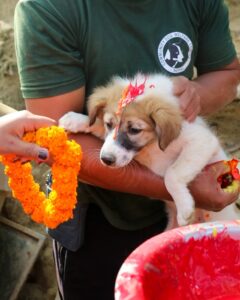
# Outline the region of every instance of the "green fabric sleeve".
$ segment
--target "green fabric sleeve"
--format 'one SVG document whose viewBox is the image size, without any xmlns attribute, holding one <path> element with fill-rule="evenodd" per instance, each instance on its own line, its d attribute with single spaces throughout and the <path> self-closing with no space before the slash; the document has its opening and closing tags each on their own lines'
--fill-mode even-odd
<svg viewBox="0 0 240 300">
<path fill-rule="evenodd" d="M 199 41 L 197 61 L 196 67 L 197 67 L 199 73 L 203 73 L 217 69 L 231 63 L 236 56 L 236 52 L 233 44 L 229 28 L 229 24 L 228 11 L 227 7 L 222 0 L 206 0 L 199 2 L 202 4 L 201 11 L 201 21 L 199 31 Z"/>
<path fill-rule="evenodd" d="M 68 14 L 69 9 L 65 8 L 66 14 L 64 12 L 63 0 L 61 3 L 61 11 L 55 6 L 51 5 L 51 1 L 41 1 L 23 0 L 18 3 L 16 7 L 14 20 L 15 28 L 15 41 L 18 66 L 22 92 L 24 98 L 30 98 L 47 97 L 65 93 L 73 90 L 84 85 L 85 81 L 83 66 L 83 59 L 78 42 L 78 38 L 76 35 L 79 31 L 72 27 L 79 25 L 71 19 L 69 20 Z M 64 1 L 66 6 L 69 1 Z"/>
</svg>

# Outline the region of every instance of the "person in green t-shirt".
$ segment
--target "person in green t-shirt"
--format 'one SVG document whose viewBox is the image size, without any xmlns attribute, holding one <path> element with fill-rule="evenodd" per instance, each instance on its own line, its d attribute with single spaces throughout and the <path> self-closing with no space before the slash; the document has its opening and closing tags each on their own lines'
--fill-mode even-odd
<svg viewBox="0 0 240 300">
<path fill-rule="evenodd" d="M 22 93 L 28 110 L 57 120 L 68 111 L 73 111 L 86 113 L 86 102 L 95 87 L 105 84 L 115 75 L 131 77 L 137 72 L 148 73 L 158 72 L 175 77 L 174 92 L 178 96 L 184 117 L 191 122 L 199 115 L 209 115 L 234 100 L 240 76 L 239 64 L 229 30 L 227 9 L 222 0 L 174 0 L 170 1 L 148 0 L 20 0 L 16 6 L 15 17 L 15 32 L 16 50 Z M 117 273 L 124 259 L 141 243 L 152 236 L 161 232 L 166 228 L 167 220 L 164 202 L 155 199 L 171 200 L 162 180 L 138 164 L 122 169 L 114 170 L 101 165 L 97 155 L 102 143 L 90 135 L 79 134 L 73 137 L 82 145 L 84 156 L 81 171 L 79 175 L 78 200 L 73 219 L 61 225 L 55 230 L 49 230 L 49 234 L 54 238 L 54 252 L 61 298 L 67 300 L 82 299 L 100 299 L 109 300 L 114 298 L 114 284 Z M 218 211 L 236 199 L 219 192 L 218 198 L 214 189 L 209 186 L 213 176 L 210 172 L 204 174 L 201 181 L 194 182 L 191 186 L 198 207 Z M 193 79 L 195 67 L 198 75 Z"/>
</svg>

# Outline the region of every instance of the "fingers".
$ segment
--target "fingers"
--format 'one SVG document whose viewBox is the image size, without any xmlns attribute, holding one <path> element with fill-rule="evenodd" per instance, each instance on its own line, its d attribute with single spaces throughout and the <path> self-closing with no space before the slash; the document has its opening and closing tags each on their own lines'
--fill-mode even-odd
<svg viewBox="0 0 240 300">
<path fill-rule="evenodd" d="M 9 151 L 9 153 L 15 153 L 19 158 L 20 156 L 22 161 L 26 160 L 33 159 L 39 162 L 46 161 L 47 161 L 49 157 L 49 153 L 48 150 L 37 145 L 32 143 L 28 143 L 18 139 L 18 137 L 11 142 L 12 151 L 10 147 L 8 147 Z"/>
<path fill-rule="evenodd" d="M 196 88 L 195 83 L 182 76 L 178 76 L 178 77 L 173 78 L 173 94 L 179 98 L 179 104 L 183 114 L 184 118 L 190 122 L 194 121 L 197 116 L 200 112 L 201 111 L 200 102 L 200 97 L 197 92 Z"/>
<path fill-rule="evenodd" d="M 178 77 L 174 77 L 172 78 L 173 84 L 173 93 L 177 96 L 181 95 L 185 90 L 189 80 L 186 77 L 182 76 L 176 76 Z"/>
<path fill-rule="evenodd" d="M 189 121 L 193 121 L 199 113 L 200 112 L 200 108 L 199 104 L 200 102 L 200 98 L 196 93 L 194 89 L 195 88 L 189 87 L 183 92 L 179 98 L 180 102 L 180 107 L 182 111 L 184 117 Z"/>
<path fill-rule="evenodd" d="M 42 127 L 46 127 L 55 125 L 57 124 L 56 121 L 50 118 L 43 116 L 35 115 L 27 111 L 23 111 L 24 116 L 21 117 L 24 118 L 25 118 L 24 127 L 25 132 L 28 131 L 33 131 L 38 129 Z"/>
<path fill-rule="evenodd" d="M 188 109 L 183 111 L 183 115 L 185 119 L 189 122 L 193 122 L 200 113 L 201 111 L 200 107 L 197 105 L 194 107 L 192 107 Z"/>
<path fill-rule="evenodd" d="M 20 139 L 26 132 L 30 131 L 34 131 L 42 127 L 46 127 L 51 126 L 56 124 L 56 121 L 52 119 L 42 116 L 35 115 L 25 110 L 26 111 L 20 111 L 8 114 L 2 117 L 1 118 L 0 130 L 1 136 L 2 139 L 9 135 L 17 135 Z"/>
</svg>

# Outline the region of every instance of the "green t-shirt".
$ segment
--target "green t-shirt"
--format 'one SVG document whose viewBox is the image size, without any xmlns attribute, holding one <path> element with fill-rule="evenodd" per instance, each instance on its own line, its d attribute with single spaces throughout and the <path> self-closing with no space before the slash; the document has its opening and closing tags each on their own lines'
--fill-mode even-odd
<svg viewBox="0 0 240 300">
<path fill-rule="evenodd" d="M 17 5 L 15 15 L 15 36 L 17 57 L 22 91 L 24 98 L 35 98 L 52 96 L 68 92 L 85 85 L 88 96 L 96 86 L 104 84 L 114 75 L 131 76 L 140 71 L 144 73 L 161 72 L 172 76 L 183 75 L 191 79 L 193 75 L 193 67 L 197 68 L 199 74 L 220 68 L 230 63 L 236 55 L 229 31 L 227 9 L 221 0 L 100 0 L 21 0 Z M 95 187 L 86 186 L 83 192 L 79 194 L 80 201 L 97 202 L 102 208 L 109 221 L 114 225 L 121 228 L 133 229 L 140 228 L 161 220 L 164 208 L 161 201 L 151 200 L 144 197 L 108 191 Z M 49 109 L 55 109 L 51 105 L 49 98 Z"/>
</svg>

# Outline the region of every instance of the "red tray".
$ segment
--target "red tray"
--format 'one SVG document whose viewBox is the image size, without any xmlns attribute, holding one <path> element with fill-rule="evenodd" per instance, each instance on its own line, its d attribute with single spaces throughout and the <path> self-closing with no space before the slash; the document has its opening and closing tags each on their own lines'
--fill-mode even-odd
<svg viewBox="0 0 240 300">
<path fill-rule="evenodd" d="M 117 277 L 115 288 L 115 300 L 160 300 L 158 299 L 168 300 L 240 300 L 240 221 L 219 223 L 219 222 L 199 224 L 174 229 L 156 236 L 150 239 L 138 247 L 126 260 L 122 266 Z"/>
</svg>

